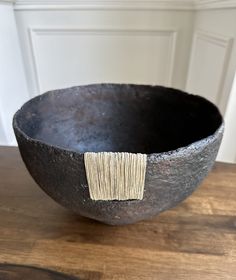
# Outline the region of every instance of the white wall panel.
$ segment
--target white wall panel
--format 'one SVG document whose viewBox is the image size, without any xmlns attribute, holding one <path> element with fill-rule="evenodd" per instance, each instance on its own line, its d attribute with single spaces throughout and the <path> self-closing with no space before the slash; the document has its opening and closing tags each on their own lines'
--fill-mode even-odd
<svg viewBox="0 0 236 280">
<path fill-rule="evenodd" d="M 206 58 L 211 57 L 213 65 L 220 67 L 221 65 L 221 69 L 212 69 L 213 73 L 219 74 L 215 78 L 215 85 L 213 85 L 214 81 L 209 77 L 209 82 L 205 80 L 205 91 L 206 91 L 209 83 L 209 89 L 212 88 L 218 90 L 218 93 L 209 93 L 216 96 L 218 94 L 218 99 L 216 104 L 220 107 L 222 113 L 225 113 L 229 95 L 231 91 L 236 67 L 236 8 L 229 9 L 225 8 L 219 9 L 214 9 L 200 10 L 196 12 L 194 23 L 194 34 L 200 30 L 203 30 L 206 34 L 205 38 L 209 35 L 208 46 L 208 50 L 213 52 Z M 206 64 L 202 46 L 200 46 L 201 50 L 194 48 L 194 42 L 193 44 L 193 57 L 196 50 L 198 54 L 200 62 L 204 65 Z M 210 1 L 202 1 L 202 4 L 208 4 L 208 8 L 215 7 L 216 2 L 222 5 L 222 1 L 216 1 L 210 6 Z M 194 66 L 190 64 L 189 74 L 191 77 L 191 72 Z M 194 85 L 195 83 L 193 74 L 191 80 Z M 191 87 L 191 85 L 188 81 L 187 88 Z M 205 41 L 205 45 L 208 43 Z"/>
<path fill-rule="evenodd" d="M 189 75 L 187 85 L 187 89 L 194 89 L 199 88 L 199 92 L 211 99 L 218 105 L 225 117 L 226 125 L 226 130 L 217 160 L 232 162 L 236 161 L 236 144 L 232 144 L 236 142 L 235 128 L 236 124 L 233 106 L 236 95 L 232 92 L 230 100 L 229 97 L 231 91 L 236 70 L 236 1 L 205 0 L 201 0 L 198 7 L 205 10 L 196 11 L 194 23 L 194 30 L 195 34 L 199 30 L 204 30 L 204 36 L 196 36 L 193 44 L 192 55 L 189 71 Z M 201 65 L 205 65 L 201 69 Z"/>
<path fill-rule="evenodd" d="M 96 82 L 115 82 L 146 83 L 168 85 L 180 88 L 185 87 L 192 32 L 192 11 L 131 11 L 127 10 L 117 11 L 102 11 L 94 10 L 58 11 L 46 11 L 16 10 L 16 16 L 30 92 L 32 97 L 49 89 Z"/>
<path fill-rule="evenodd" d="M 222 142 L 222 143 L 218 156 L 218 160 L 221 161 L 225 162 L 236 163 L 236 73 L 233 85 L 228 104 L 227 109 L 225 116 L 225 129 L 224 136 Z"/>
<path fill-rule="evenodd" d="M 175 30 L 123 29 L 90 29 L 68 28 L 34 28 L 30 30 L 32 59 L 34 60 L 34 64 L 37 84 L 39 92 L 43 92 L 50 89 L 61 88 L 79 84 L 102 82 L 133 83 L 141 83 L 171 85 L 172 81 L 176 43 L 176 34 Z"/>
<path fill-rule="evenodd" d="M 14 16 L 12 3 L 4 3 L 0 1 L 0 145 L 4 145 L 8 144 L 11 145 L 16 143 L 12 127 L 12 119 L 13 115 L 20 106 L 29 98 L 21 54 Z"/>
<path fill-rule="evenodd" d="M 228 68 L 228 64 L 231 52 L 232 38 L 231 38 L 216 34 L 197 30 L 194 36 L 191 55 L 186 88 L 187 91 L 199 94 L 205 97 L 217 105 L 220 105 L 220 100 L 222 96 L 226 73 Z"/>
</svg>

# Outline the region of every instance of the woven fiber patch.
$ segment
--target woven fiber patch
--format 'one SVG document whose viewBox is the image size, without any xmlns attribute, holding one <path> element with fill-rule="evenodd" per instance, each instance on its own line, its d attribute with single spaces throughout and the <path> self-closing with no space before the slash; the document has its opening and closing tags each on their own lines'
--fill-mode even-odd
<svg viewBox="0 0 236 280">
<path fill-rule="evenodd" d="M 87 179 L 89 188 L 90 198 L 94 200 L 121 200 L 136 199 L 140 200 L 143 199 L 144 185 L 145 181 L 146 167 L 147 155 L 145 154 L 122 153 L 102 152 L 98 153 L 88 152 L 84 154 L 84 159 Z"/>
</svg>

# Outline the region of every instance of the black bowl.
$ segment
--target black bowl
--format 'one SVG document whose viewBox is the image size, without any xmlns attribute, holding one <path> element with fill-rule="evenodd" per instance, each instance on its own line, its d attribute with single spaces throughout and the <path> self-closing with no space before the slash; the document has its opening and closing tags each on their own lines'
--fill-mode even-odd
<svg viewBox="0 0 236 280">
<path fill-rule="evenodd" d="M 223 122 L 221 114 L 213 104 L 202 97 L 188 94 L 178 90 L 158 86 L 106 84 L 96 84 L 52 91 L 36 97 L 26 103 L 14 116 L 13 125 L 22 157 L 31 175 L 43 190 L 51 197 L 62 205 L 81 215 L 110 224 L 116 225 L 133 223 L 153 216 L 176 205 L 192 193 L 211 169 L 215 160 L 223 134 Z M 84 163 L 84 152 L 98 152 L 104 151 L 115 152 L 143 153 L 147 154 L 147 164 L 143 200 L 109 201 L 95 201 L 90 198 Z"/>
</svg>

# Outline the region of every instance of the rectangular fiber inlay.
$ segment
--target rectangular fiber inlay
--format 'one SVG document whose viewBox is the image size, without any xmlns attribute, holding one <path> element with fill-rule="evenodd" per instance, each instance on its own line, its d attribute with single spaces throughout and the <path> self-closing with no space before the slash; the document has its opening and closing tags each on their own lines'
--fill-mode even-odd
<svg viewBox="0 0 236 280">
<path fill-rule="evenodd" d="M 84 153 L 84 159 L 87 179 L 89 188 L 90 198 L 94 200 L 120 200 L 137 199 L 141 200 L 143 197 L 146 169 L 147 154 L 122 153 L 104 152 L 97 153 L 91 152 Z"/>
</svg>

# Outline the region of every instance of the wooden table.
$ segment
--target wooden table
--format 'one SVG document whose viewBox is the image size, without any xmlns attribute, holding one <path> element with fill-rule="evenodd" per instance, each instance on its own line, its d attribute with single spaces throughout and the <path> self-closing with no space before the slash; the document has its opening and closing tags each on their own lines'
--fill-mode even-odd
<svg viewBox="0 0 236 280">
<path fill-rule="evenodd" d="M 213 280 L 222 279 L 236 279 L 236 165 L 217 163 L 211 173 L 201 186 L 192 196 L 175 208 L 166 212 L 151 220 L 138 223 L 134 225 L 119 227 L 108 226 L 76 215 L 58 205 L 50 198 L 36 185 L 27 172 L 22 162 L 17 148 L 0 147 L 0 262 L 24 264 L 53 269 L 80 277 L 80 279 L 159 279 L 175 279 L 198 280 L 209 279 Z"/>
</svg>

